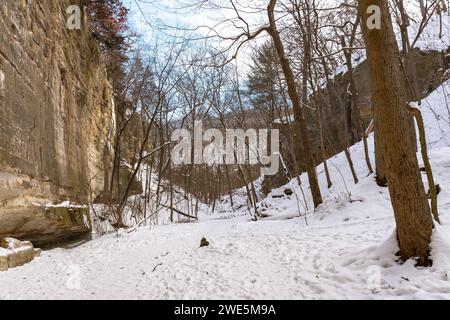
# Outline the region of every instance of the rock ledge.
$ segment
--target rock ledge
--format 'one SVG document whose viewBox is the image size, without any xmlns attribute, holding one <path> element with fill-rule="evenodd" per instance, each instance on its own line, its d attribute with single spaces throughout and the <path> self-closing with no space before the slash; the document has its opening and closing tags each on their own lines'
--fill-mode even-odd
<svg viewBox="0 0 450 320">
<path fill-rule="evenodd" d="M 22 241 L 12 238 L 2 238 L 0 241 L 0 271 L 6 271 L 10 268 L 14 268 L 25 264 L 29 262 L 41 254 L 41 249 L 35 249 L 32 243 L 28 241 Z"/>
</svg>

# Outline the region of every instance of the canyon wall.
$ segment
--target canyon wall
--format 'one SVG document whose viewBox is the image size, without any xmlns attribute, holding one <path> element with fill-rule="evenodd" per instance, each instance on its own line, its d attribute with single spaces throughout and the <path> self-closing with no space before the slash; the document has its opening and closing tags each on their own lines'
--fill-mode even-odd
<svg viewBox="0 0 450 320">
<path fill-rule="evenodd" d="M 321 105 L 325 152 L 326 158 L 330 158 L 344 150 L 345 141 L 347 138 L 350 146 L 362 139 L 357 132 L 357 125 L 351 117 L 352 113 L 349 90 L 350 76 L 349 72 L 341 72 L 336 75 L 318 90 L 317 101 Z M 445 81 L 446 70 L 450 67 L 449 50 L 443 52 L 435 51 L 424 52 L 419 50 L 414 50 L 408 57 L 414 62 L 415 70 L 406 70 L 411 86 L 418 88 L 418 96 L 423 99 Z M 358 106 L 354 111 L 360 113 L 364 128 L 368 127 L 372 119 L 372 95 L 367 62 L 363 61 L 354 68 L 355 83 L 358 94 Z M 310 108 L 305 108 L 304 114 L 308 128 L 309 141 L 315 161 L 318 166 L 322 161 L 322 154 L 318 121 L 318 114 L 315 101 L 310 96 Z M 292 155 L 294 151 L 291 146 L 298 146 L 290 142 L 301 137 L 295 137 L 289 125 L 284 121 L 280 121 L 274 125 L 280 130 L 281 148 L 281 153 L 292 176 L 296 174 L 294 159 Z M 273 176 L 265 177 L 263 188 L 264 193 L 268 193 L 272 189 L 283 185 L 288 181 L 281 167 L 279 173 Z M 297 160 L 301 172 L 306 171 L 306 161 L 303 157 Z M 303 154 L 303 150 L 296 150 L 296 154 Z M 330 98 L 330 91 L 333 96 Z M 344 114 L 348 115 L 345 119 Z M 375 163 L 371 164 L 375 167 Z"/>
<path fill-rule="evenodd" d="M 111 142 L 114 125 L 114 106 L 112 98 L 112 89 L 108 81 L 100 47 L 89 31 L 84 18 L 81 30 L 70 30 L 66 28 L 67 8 L 75 3 L 81 6 L 81 0 L 40 1 L 36 0 L 1 0 L 0 5 L 0 237 L 7 236 L 38 242 L 49 242 L 87 232 L 90 228 L 87 205 L 91 192 L 98 195 L 103 189 L 112 161 Z M 51 206 L 67 200 L 77 205 Z"/>
</svg>

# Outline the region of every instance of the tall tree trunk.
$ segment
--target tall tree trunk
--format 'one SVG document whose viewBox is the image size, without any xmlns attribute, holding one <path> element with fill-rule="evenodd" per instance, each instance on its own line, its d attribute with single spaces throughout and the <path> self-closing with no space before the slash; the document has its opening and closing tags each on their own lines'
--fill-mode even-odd
<svg viewBox="0 0 450 320">
<path fill-rule="evenodd" d="M 313 73 L 312 68 L 310 63 L 309 68 L 309 75 L 311 83 L 312 92 L 315 106 L 317 110 L 317 123 L 319 131 L 320 141 L 321 155 L 327 182 L 327 187 L 331 189 L 332 182 L 328 167 L 327 161 L 328 157 L 325 146 L 324 134 L 323 127 L 323 123 L 322 106 L 319 100 L 316 84 L 317 83 L 313 78 Z"/>
<path fill-rule="evenodd" d="M 363 34 L 367 50 L 367 58 L 375 105 L 375 111 L 378 120 L 376 130 L 385 147 L 384 157 L 387 169 L 387 179 L 397 227 L 397 235 L 401 257 L 405 260 L 417 257 L 419 265 L 429 265 L 430 242 L 433 225 L 429 204 L 421 177 L 417 158 L 409 134 L 408 127 L 410 119 L 406 102 L 406 92 L 402 82 L 400 66 L 398 62 L 399 52 L 394 33 L 387 0 L 358 0 L 359 8 L 362 19 Z M 381 9 L 381 29 L 369 29 L 368 22 L 371 15 L 368 11 L 368 7 L 374 5 Z"/>
<path fill-rule="evenodd" d="M 315 89 L 313 89 L 313 94 L 317 110 L 317 123 L 318 123 L 320 139 L 321 153 L 324 169 L 328 188 L 331 188 L 332 184 L 331 176 L 330 175 L 327 162 L 327 158 L 328 158 L 326 153 L 324 139 L 323 126 L 322 107 L 319 102 L 317 97 L 317 93 Z"/>
<path fill-rule="evenodd" d="M 233 193 L 232 183 L 231 183 L 229 171 L 228 165 L 224 165 L 225 169 L 226 178 L 228 185 L 228 192 L 232 209 L 234 208 Z"/>
<path fill-rule="evenodd" d="M 404 6 L 404 0 L 398 0 L 397 4 L 400 14 L 400 22 L 399 20 L 400 33 L 402 41 L 402 56 L 398 56 L 401 60 L 402 65 L 402 69 L 404 76 L 404 82 L 407 89 L 407 97 L 408 101 L 418 101 L 421 97 L 421 95 L 419 87 L 417 70 L 416 65 L 409 38 L 408 28 L 410 24 L 409 21 L 409 17 Z M 411 117 L 410 122 L 410 128 L 409 128 L 414 144 L 415 152 L 418 152 L 417 145 L 417 141 L 415 129 L 414 121 Z"/>
<path fill-rule="evenodd" d="M 173 222 L 173 191 L 172 172 L 172 166 L 170 158 L 169 161 L 168 167 L 169 171 L 169 191 L 170 211 L 170 221 Z"/>
<path fill-rule="evenodd" d="M 300 97 L 298 93 L 294 74 L 285 53 L 284 47 L 277 27 L 274 12 L 276 0 L 271 0 L 267 9 L 270 25 L 269 32 L 273 40 L 282 68 L 284 76 L 285 76 L 288 88 L 288 93 L 292 103 L 295 116 L 295 121 L 297 130 L 300 134 L 304 154 L 305 154 L 308 177 L 314 205 L 316 209 L 323 201 L 317 177 L 314 160 L 310 148 L 310 144 L 306 128 L 306 124 L 303 114 Z"/>
</svg>

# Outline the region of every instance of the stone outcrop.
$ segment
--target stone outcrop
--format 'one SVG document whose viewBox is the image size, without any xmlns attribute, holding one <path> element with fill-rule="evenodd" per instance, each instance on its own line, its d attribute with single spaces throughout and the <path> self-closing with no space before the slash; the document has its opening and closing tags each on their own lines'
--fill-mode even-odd
<svg viewBox="0 0 450 320">
<path fill-rule="evenodd" d="M 66 28 L 67 8 L 74 4 L 81 5 L 81 0 L 38 1 L 34 0 L 0 1 L 0 236 L 12 236 L 25 240 L 50 242 L 90 231 L 88 207 L 82 209 L 71 206 L 52 209 L 46 205 L 60 203 L 64 200 L 86 206 L 91 192 L 99 194 L 107 184 L 112 162 L 111 142 L 113 138 L 114 118 L 114 106 L 112 98 L 112 89 L 108 81 L 100 47 L 90 33 L 84 20 L 81 30 L 70 30 Z"/>
<path fill-rule="evenodd" d="M 35 249 L 32 243 L 28 241 L 20 241 L 16 239 L 12 238 L 4 238 L 0 240 L 0 272 L 6 271 L 10 268 L 13 268 L 24 265 L 24 264 L 29 262 L 41 254 L 41 249 Z"/>
<path fill-rule="evenodd" d="M 347 91 L 350 83 L 350 76 L 348 72 L 337 73 L 326 85 L 331 86 L 333 94 L 331 99 L 325 86 L 318 91 L 318 100 L 322 108 L 325 154 L 329 158 L 343 151 L 344 147 L 343 137 L 348 136 L 350 146 L 362 139 L 358 135 L 355 121 L 349 118 L 346 119 L 348 132 L 345 132 L 344 120 L 342 116 L 343 108 L 347 108 L 347 114 L 351 116 L 350 103 L 350 97 Z M 424 98 L 440 85 L 445 79 L 445 72 L 450 67 L 449 50 L 445 52 L 430 51 L 425 53 L 415 49 L 409 57 L 414 62 L 417 76 L 413 77 L 412 70 L 407 70 L 409 79 L 416 79 L 410 86 L 418 88 L 420 98 Z M 354 76 L 359 98 L 357 109 L 366 129 L 372 120 L 372 96 L 367 63 L 364 61 L 354 68 Z M 305 107 L 305 117 L 308 124 L 308 132 L 314 158 L 317 164 L 322 162 L 320 143 L 320 137 L 317 124 L 317 112 Z M 276 175 L 264 178 L 263 191 L 267 194 L 271 189 L 281 186 L 287 182 L 286 176 L 281 167 L 280 172 Z M 281 143 L 281 153 L 292 176 L 295 176 L 295 168 L 291 150 L 287 147 L 296 144 Z M 292 141 L 292 130 L 284 120 L 274 125 L 280 132 L 280 140 L 285 141 Z M 297 159 L 301 172 L 305 171 L 305 159 Z M 310 105 L 314 108 L 315 104 L 311 97 Z M 302 150 L 297 150 L 297 154 L 303 154 Z"/>
</svg>

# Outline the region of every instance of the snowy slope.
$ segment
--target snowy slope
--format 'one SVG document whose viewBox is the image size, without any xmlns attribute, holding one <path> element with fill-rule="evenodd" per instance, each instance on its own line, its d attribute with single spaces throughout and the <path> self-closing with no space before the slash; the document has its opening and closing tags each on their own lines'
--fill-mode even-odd
<svg viewBox="0 0 450 320">
<path fill-rule="evenodd" d="M 414 47 L 416 47 L 423 51 L 429 51 L 433 50 L 438 51 L 446 51 L 450 46 L 450 15 L 444 14 L 442 17 L 442 32 L 440 38 L 440 30 L 441 22 L 439 17 L 435 16 L 431 17 L 428 23 L 419 37 L 416 42 Z M 419 24 L 412 24 L 408 29 L 411 45 L 415 41 L 419 30 L 420 26 Z M 401 38 L 400 36 L 397 37 Z"/>
<path fill-rule="evenodd" d="M 41 257 L 26 265 L 0 274 L 0 298 L 63 299 L 69 298 L 82 299 L 167 299 L 171 298 L 190 299 L 352 299 L 406 299 L 450 299 L 450 153 L 449 140 L 450 126 L 445 97 L 450 101 L 449 80 L 425 100 L 421 107 L 426 122 L 431 161 L 436 179 L 442 189 L 439 201 L 442 224 L 434 230 L 432 242 L 433 267 L 416 269 L 412 260 L 400 265 L 396 260 L 395 225 L 387 188 L 376 187 L 373 175 L 369 176 L 365 163 L 362 143 L 352 146 L 351 152 L 360 182 L 354 186 L 344 155 L 340 154 L 328 161 L 334 183 L 331 189 L 327 189 L 322 165 L 317 168 L 325 202 L 315 214 L 302 209 L 306 204 L 298 204 L 295 195 L 275 199 L 271 196 L 282 194 L 285 187 L 292 187 L 302 202 L 303 198 L 300 188 L 293 183 L 273 191 L 259 205 L 269 217 L 253 223 L 245 206 L 233 211 L 223 202 L 220 215 L 203 212 L 204 219 L 197 223 L 175 224 L 142 228 L 130 234 L 108 235 L 73 248 L 62 248 L 44 252 Z M 312 207 L 307 185 L 306 175 L 302 175 L 302 182 L 308 207 Z M 208 247 L 199 248 L 201 237 L 205 237 L 211 242 Z M 240 189 L 240 205 L 245 204 L 244 196 Z M 373 136 L 368 140 L 373 154 Z"/>
<path fill-rule="evenodd" d="M 423 112 L 424 120 L 426 128 L 427 142 L 430 148 L 435 149 L 443 147 L 450 147 L 450 129 L 449 131 L 450 123 L 450 81 L 447 81 L 430 95 L 422 101 L 421 109 Z"/>
<path fill-rule="evenodd" d="M 410 44 L 413 49 L 418 49 L 424 52 L 435 51 L 446 52 L 450 47 L 450 15 L 442 15 L 442 33 L 440 38 L 440 29 L 441 25 L 440 18 L 436 16 L 431 17 L 427 24 L 420 33 L 419 37 L 417 38 L 418 33 L 421 27 L 419 23 L 411 24 L 408 28 L 408 35 Z M 352 64 L 354 68 L 366 60 L 366 54 L 365 50 L 354 51 L 352 55 Z M 348 70 L 346 64 L 338 67 L 330 77 L 332 80 L 337 74 L 346 73 Z M 402 49 L 402 40 L 400 31 L 396 31 L 396 40 L 401 51 Z M 322 87 L 326 85 L 323 83 Z"/>
<path fill-rule="evenodd" d="M 365 162 L 363 142 L 351 146 L 350 151 L 358 178 L 362 180 L 359 185 L 354 186 L 353 178 L 343 152 L 328 160 L 328 166 L 333 182 L 333 186 L 329 191 L 327 188 L 323 164 L 316 167 L 322 192 L 327 200 L 321 210 L 320 220 L 326 217 L 330 207 L 332 212 L 342 202 L 358 202 L 364 198 L 376 198 L 384 189 L 371 188 L 374 176 L 367 177 L 369 173 Z M 445 156 L 450 146 L 450 79 L 422 101 L 420 108 L 422 112 L 426 129 L 427 140 L 431 161 L 436 161 L 438 164 L 435 170 L 439 174 L 446 171 Z M 275 214 L 292 213 L 292 208 L 300 207 L 303 212 L 305 207 L 313 208 L 312 200 L 308 188 L 307 174 L 303 174 L 301 178 L 303 188 L 298 188 L 297 183 L 293 181 L 287 185 L 273 190 L 261 204 L 266 209 L 265 214 Z M 372 164 L 374 167 L 374 151 L 373 134 L 370 134 L 368 141 Z M 297 197 L 294 196 L 279 198 L 272 198 L 282 194 L 287 187 L 294 190 Z M 303 199 L 303 193 L 306 199 L 306 205 Z M 366 195 L 374 190 L 373 194 Z M 424 181 L 426 184 L 426 178 L 424 174 Z M 297 206 L 297 198 L 300 200 Z M 419 162 L 421 157 L 419 152 Z"/>
</svg>

